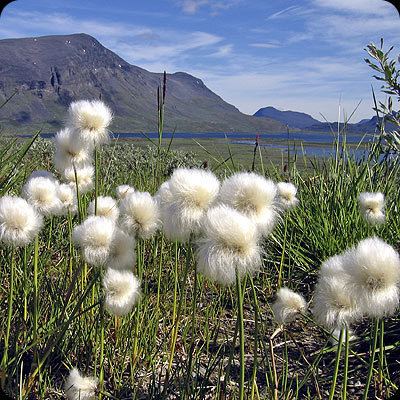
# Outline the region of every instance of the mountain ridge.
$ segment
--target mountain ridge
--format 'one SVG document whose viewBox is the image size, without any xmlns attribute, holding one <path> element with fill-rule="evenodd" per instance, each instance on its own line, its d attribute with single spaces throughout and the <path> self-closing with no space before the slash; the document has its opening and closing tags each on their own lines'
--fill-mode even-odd
<svg viewBox="0 0 400 400">
<path fill-rule="evenodd" d="M 0 111 L 0 126 L 5 130 L 24 131 L 42 128 L 43 132 L 53 132 L 61 127 L 66 110 L 71 101 L 82 99 L 102 99 L 111 107 L 115 116 L 111 129 L 116 132 L 149 132 L 157 130 L 157 103 L 156 98 L 157 88 L 162 78 L 162 73 L 154 73 L 129 63 L 103 45 L 90 35 L 81 33 L 68 35 L 56 35 L 16 39 L 0 39 L 0 105 L 17 90 L 18 92 Z M 219 96 L 208 88 L 201 79 L 184 72 L 167 74 L 167 97 L 165 107 L 164 129 L 168 131 L 187 132 L 259 132 L 284 131 L 284 126 L 279 122 L 269 118 L 264 120 L 242 113 L 234 106 L 226 102 Z"/>
<path fill-rule="evenodd" d="M 268 106 L 259 109 L 256 113 L 252 114 L 256 117 L 261 118 L 269 117 L 267 118 L 272 118 L 282 123 L 291 128 L 309 131 L 314 131 L 329 132 L 333 126 L 337 129 L 338 122 L 322 122 L 314 118 L 310 115 L 302 112 L 287 110 L 282 111 L 272 106 Z M 374 116 L 369 119 L 363 119 L 356 123 L 346 123 L 346 129 L 348 132 L 359 133 L 370 133 L 374 132 L 379 121 L 377 117 Z M 345 123 L 340 122 L 339 126 L 343 127 Z"/>
</svg>

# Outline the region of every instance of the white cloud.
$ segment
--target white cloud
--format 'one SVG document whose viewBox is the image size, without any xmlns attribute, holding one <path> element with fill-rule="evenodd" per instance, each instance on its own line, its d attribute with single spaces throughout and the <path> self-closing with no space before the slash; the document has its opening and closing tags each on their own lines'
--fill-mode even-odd
<svg viewBox="0 0 400 400">
<path fill-rule="evenodd" d="M 279 43 L 275 42 L 267 42 L 265 43 L 251 43 L 250 46 L 252 47 L 259 48 L 263 48 L 267 49 L 272 48 L 277 48 L 282 46 Z"/>
<path fill-rule="evenodd" d="M 333 9 L 344 12 L 349 12 L 357 14 L 387 15 L 393 12 L 393 11 L 397 12 L 393 6 L 386 2 L 382 0 L 313 0 L 314 4 L 320 7 L 325 7 Z"/>
<path fill-rule="evenodd" d="M 197 13 L 201 8 L 208 8 L 212 16 L 218 15 L 221 10 L 225 10 L 230 8 L 242 2 L 244 0 L 178 0 L 178 3 L 185 14 L 193 15 Z"/>
</svg>

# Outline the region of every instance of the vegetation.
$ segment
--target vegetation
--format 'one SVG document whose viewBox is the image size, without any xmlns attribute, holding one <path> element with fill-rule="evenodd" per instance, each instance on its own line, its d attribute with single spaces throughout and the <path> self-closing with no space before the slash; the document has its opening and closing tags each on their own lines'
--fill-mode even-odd
<svg viewBox="0 0 400 400">
<path fill-rule="evenodd" d="M 97 146 L 95 153 L 96 181 L 94 191 L 79 195 L 78 212 L 75 216 L 49 216 L 36 240 L 24 247 L 1 246 L 0 253 L 1 388 L 15 399 L 58 399 L 64 396 L 64 384 L 72 368 L 76 367 L 85 375 L 99 377 L 98 398 L 123 399 L 175 399 L 194 398 L 231 399 L 235 398 L 264 399 L 387 398 L 397 392 L 400 384 L 398 369 L 400 320 L 397 313 L 384 319 L 362 319 L 351 325 L 355 338 L 351 341 L 348 327 L 332 338 L 332 330 L 317 324 L 310 312 L 303 310 L 295 320 L 281 326 L 276 322 L 271 308 L 278 289 L 285 286 L 301 294 L 312 304 L 314 289 L 322 262 L 373 235 L 377 235 L 398 250 L 400 246 L 399 187 L 400 181 L 398 152 L 389 140 L 391 158 L 381 141 L 374 144 L 365 159 L 355 160 L 348 154 L 344 132 L 336 132 L 334 158 L 299 161 L 289 156 L 282 165 L 269 163 L 256 146 L 254 153 L 256 162 L 236 163 L 229 150 L 220 158 L 207 149 L 209 167 L 221 179 L 253 166 L 256 172 L 275 181 L 289 181 L 298 188 L 299 205 L 283 215 L 273 232 L 263 240 L 262 268 L 255 276 L 250 275 L 230 286 L 223 286 L 197 273 L 196 248 L 192 241 L 185 243 L 169 240 L 161 230 L 148 239 L 137 238 L 135 274 L 141 282 L 141 298 L 127 316 L 112 316 L 104 311 L 104 290 L 101 283 L 105 270 L 87 264 L 72 238 L 72 230 L 86 218 L 89 204 L 96 194 L 114 196 L 116 186 L 128 183 L 138 191 L 156 192 L 177 167 L 200 167 L 203 161 L 191 153 L 173 150 L 169 142 L 162 138 L 164 98 L 159 90 L 159 142 L 140 148 L 128 142 Z M 20 195 L 22 186 L 32 171 L 42 169 L 53 171 L 53 144 L 35 136 L 29 141 L 1 139 L 0 195 Z M 386 222 L 372 227 L 361 215 L 357 198 L 361 192 L 383 192 L 386 199 Z M 387 84 L 397 96 L 395 86 L 398 73 L 390 61 L 390 74 L 386 72 L 386 55 L 370 45 L 369 52 L 379 60 Z M 387 110 L 392 122 L 397 119 L 391 103 Z M 306 171 L 298 165 L 304 163 L 310 166 Z"/>
</svg>

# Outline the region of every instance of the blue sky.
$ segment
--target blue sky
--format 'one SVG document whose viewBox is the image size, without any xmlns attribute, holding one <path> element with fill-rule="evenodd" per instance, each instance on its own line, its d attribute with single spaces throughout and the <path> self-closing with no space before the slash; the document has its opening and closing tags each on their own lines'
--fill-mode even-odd
<svg viewBox="0 0 400 400">
<path fill-rule="evenodd" d="M 306 112 L 321 120 L 322 113 L 328 120 L 337 120 L 339 103 L 343 113 L 350 114 L 360 100 L 362 101 L 354 117 L 355 121 L 372 115 L 371 83 L 378 90 L 380 85 L 372 80 L 372 72 L 363 61 L 365 46 L 372 41 L 378 43 L 382 36 L 388 45 L 400 44 L 400 18 L 392 5 L 381 0 L 179 0 L 39 0 L 18 0 L 6 7 L 0 20 L 0 38 L 4 38 L 85 32 L 92 35 L 109 48 L 131 63 L 155 72 L 166 70 L 170 72 L 185 71 L 202 79 L 208 87 L 245 113 L 252 114 L 261 107 L 271 105 L 281 109 L 290 109 Z"/>
</svg>

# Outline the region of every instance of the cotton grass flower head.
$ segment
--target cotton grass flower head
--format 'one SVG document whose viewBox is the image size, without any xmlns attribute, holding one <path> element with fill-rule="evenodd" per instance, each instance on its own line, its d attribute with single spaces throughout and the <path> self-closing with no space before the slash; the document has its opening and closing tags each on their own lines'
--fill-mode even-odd
<svg viewBox="0 0 400 400">
<path fill-rule="evenodd" d="M 76 193 L 70 185 L 66 184 L 59 184 L 57 187 L 57 196 L 61 204 L 59 212 L 60 215 L 66 214 L 69 212 L 74 215 L 77 211 L 77 202 Z"/>
<path fill-rule="evenodd" d="M 86 145 L 82 142 L 75 136 L 73 134 L 72 130 L 68 128 L 64 128 L 64 129 L 58 132 L 55 137 L 55 144 L 56 150 L 54 158 L 54 162 L 57 170 L 62 171 L 73 166 L 74 165 L 78 167 L 85 164 L 89 164 L 92 158 L 91 154 Z"/>
<path fill-rule="evenodd" d="M 120 207 L 121 217 L 120 219 L 121 227 L 133 235 L 137 236 L 144 239 L 151 237 L 155 233 L 159 226 L 159 211 L 158 204 L 148 192 L 134 192 L 121 201 Z"/>
<path fill-rule="evenodd" d="M 169 204 L 173 201 L 173 197 L 172 193 L 170 189 L 170 181 L 164 181 L 160 186 L 157 192 L 154 197 L 160 207 L 167 209 Z"/>
<path fill-rule="evenodd" d="M 105 217 L 110 219 L 115 222 L 118 220 L 119 214 L 119 209 L 115 200 L 111 197 L 107 197 L 99 196 L 97 199 L 97 210 L 96 215 Z M 95 215 L 95 200 L 93 200 L 89 203 L 88 210 L 88 215 Z"/>
<path fill-rule="evenodd" d="M 99 216 L 90 216 L 80 225 L 74 228 L 73 235 L 74 242 L 82 249 L 83 257 L 88 264 L 97 266 L 105 264 L 110 254 L 115 231 L 115 225 L 113 221 L 107 218 Z"/>
<path fill-rule="evenodd" d="M 122 200 L 128 195 L 135 192 L 135 190 L 132 186 L 128 185 L 121 185 L 116 188 L 116 194 L 118 199 L 121 200 Z"/>
<path fill-rule="evenodd" d="M 189 239 L 191 234 L 198 234 L 200 230 L 201 220 L 207 210 L 215 200 L 219 192 L 220 182 L 212 172 L 201 169 L 180 168 L 175 170 L 170 179 L 168 184 L 168 188 L 164 187 L 163 191 L 164 201 L 160 201 L 161 214 L 164 230 L 167 237 L 171 239 L 176 239 L 184 241 Z"/>
<path fill-rule="evenodd" d="M 362 214 L 366 221 L 373 225 L 377 225 L 381 224 L 385 222 L 385 212 L 384 214 L 385 198 L 382 192 L 377 192 L 373 193 L 369 192 L 360 193 L 358 200 Z"/>
<path fill-rule="evenodd" d="M 117 227 L 115 228 L 114 237 L 112 243 L 109 257 L 107 261 L 108 268 L 117 269 L 131 269 L 134 267 L 136 260 L 136 254 L 135 250 L 136 242 L 134 238 L 123 231 Z"/>
<path fill-rule="evenodd" d="M 46 216 L 58 213 L 61 207 L 61 203 L 57 195 L 57 191 L 58 183 L 53 179 L 43 176 L 35 176 L 29 178 L 22 188 L 22 196 L 41 213 Z"/>
<path fill-rule="evenodd" d="M 73 167 L 65 169 L 63 172 L 63 175 L 66 181 L 76 190 L 76 184 L 78 187 L 79 193 L 82 194 L 86 193 L 92 189 L 94 185 L 93 178 L 94 174 L 94 170 L 93 166 L 89 165 L 84 165 L 76 169 L 76 178 L 75 175 L 75 171 Z"/>
<path fill-rule="evenodd" d="M 83 377 L 77 368 L 73 368 L 70 372 L 64 386 L 65 393 L 68 400 L 94 400 L 96 397 L 96 391 L 98 383 L 98 379 L 93 377 Z"/>
<path fill-rule="evenodd" d="M 29 204 L 26 200 L 18 197 L 10 196 L 0 197 L 0 242 L 14 246 L 24 246 L 32 242 L 41 229 L 43 222 L 42 216 L 37 212 L 33 206 Z"/>
<path fill-rule="evenodd" d="M 324 277 L 333 276 L 337 276 L 345 274 L 345 258 L 342 253 L 331 257 L 326 260 L 322 263 L 319 275 Z"/>
<path fill-rule="evenodd" d="M 236 278 L 236 269 L 240 279 L 247 273 L 252 274 L 260 268 L 261 264 L 261 259 L 260 248 L 257 241 L 258 237 L 257 227 L 253 221 L 244 215 L 233 209 L 225 205 L 218 205 L 208 210 L 204 218 L 203 225 L 204 237 L 198 239 L 197 243 L 198 247 L 197 251 L 198 271 L 210 279 L 224 285 L 229 285 L 235 282 Z"/>
<path fill-rule="evenodd" d="M 291 183 L 285 182 L 280 182 L 276 185 L 277 187 L 277 198 L 280 209 L 287 210 L 296 207 L 299 201 L 296 196 L 297 192 L 297 187 Z"/>
<path fill-rule="evenodd" d="M 357 299 L 348 287 L 349 282 L 349 278 L 347 274 L 340 274 L 336 276 L 328 274 L 320 276 L 315 289 L 314 298 L 313 315 L 318 323 L 328 328 L 333 329 L 337 327 L 349 326 L 353 322 L 359 319 L 362 315 L 361 310 L 358 305 Z"/>
<path fill-rule="evenodd" d="M 133 273 L 128 271 L 120 271 L 108 268 L 103 279 L 103 285 L 105 293 L 105 308 L 111 315 L 121 316 L 129 313 L 140 296 L 140 283 Z"/>
<path fill-rule="evenodd" d="M 307 308 L 307 304 L 303 296 L 293 291 L 288 288 L 284 287 L 279 289 L 276 296 L 277 296 L 276 301 L 273 303 L 272 308 L 276 322 L 281 325 L 286 324 L 291 322 L 300 314 L 305 312 Z"/>
<path fill-rule="evenodd" d="M 359 300 L 360 306 L 365 314 L 371 317 L 378 318 L 390 315 L 394 313 L 399 304 L 400 262 L 399 255 L 394 248 L 378 237 L 373 237 L 361 241 L 355 248 L 349 250 L 347 253 L 348 262 L 346 270 L 350 277 L 349 290 L 351 290 Z"/>
<path fill-rule="evenodd" d="M 112 112 L 102 101 L 94 101 L 82 100 L 71 103 L 68 112 L 68 124 L 73 130 L 75 136 L 80 140 L 86 143 L 90 146 L 94 145 L 98 145 L 107 141 L 108 139 L 108 127 L 112 120 Z"/>
<path fill-rule="evenodd" d="M 228 205 L 245 214 L 256 223 L 261 235 L 265 236 L 271 233 L 276 221 L 276 213 L 274 207 L 274 201 L 277 191 L 276 186 L 272 181 L 254 173 L 241 172 L 233 175 L 223 181 L 220 191 L 219 197 L 219 201 L 224 204 Z"/>
</svg>

